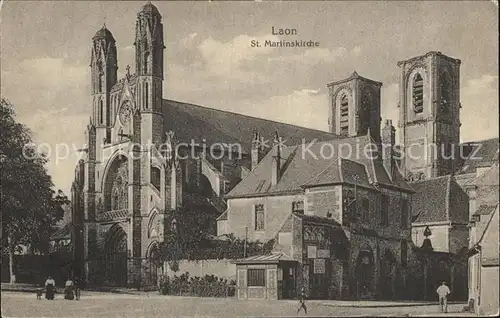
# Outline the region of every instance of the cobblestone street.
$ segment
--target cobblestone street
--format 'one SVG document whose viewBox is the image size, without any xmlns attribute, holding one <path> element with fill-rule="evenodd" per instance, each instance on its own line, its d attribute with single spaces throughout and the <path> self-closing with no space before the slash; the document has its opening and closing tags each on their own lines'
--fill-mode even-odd
<svg viewBox="0 0 500 318">
<path fill-rule="evenodd" d="M 105 293 L 83 293 L 81 301 L 65 301 L 59 293 L 54 301 L 44 300 L 36 300 L 36 294 L 22 293 L 2 292 L 2 317 L 163 317 L 236 317 L 297 316 L 296 312 L 298 305 L 295 301 L 240 301 L 232 299 L 174 297 L 164 296 L 153 293 L 142 295 L 129 295 Z M 450 316 L 462 316 L 461 309 L 463 304 L 455 304 L 450 306 L 448 315 L 440 314 L 438 306 L 434 305 L 407 305 L 396 307 L 392 304 L 380 303 L 381 307 L 373 308 L 374 301 L 370 304 L 359 302 L 343 302 L 309 301 L 308 306 L 308 316 Z"/>
</svg>

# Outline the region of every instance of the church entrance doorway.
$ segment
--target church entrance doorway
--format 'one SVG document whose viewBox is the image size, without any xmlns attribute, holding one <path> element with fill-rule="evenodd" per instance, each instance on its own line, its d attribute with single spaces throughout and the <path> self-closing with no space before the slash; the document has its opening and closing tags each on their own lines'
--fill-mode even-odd
<svg viewBox="0 0 500 318">
<path fill-rule="evenodd" d="M 374 266 L 374 260 L 373 253 L 368 250 L 361 250 L 359 253 L 356 264 L 355 276 L 356 284 L 356 293 L 357 299 L 373 299 L 373 288 Z"/>
<path fill-rule="evenodd" d="M 382 257 L 381 263 L 380 276 L 380 286 L 381 298 L 385 300 L 391 300 L 395 299 L 395 294 L 396 268 L 396 259 L 391 251 L 387 250 Z"/>
<path fill-rule="evenodd" d="M 108 233 L 108 237 L 105 248 L 105 265 L 106 285 L 113 286 L 118 286 L 122 287 L 127 285 L 127 235 L 123 229 L 119 226 L 115 224 Z"/>
</svg>

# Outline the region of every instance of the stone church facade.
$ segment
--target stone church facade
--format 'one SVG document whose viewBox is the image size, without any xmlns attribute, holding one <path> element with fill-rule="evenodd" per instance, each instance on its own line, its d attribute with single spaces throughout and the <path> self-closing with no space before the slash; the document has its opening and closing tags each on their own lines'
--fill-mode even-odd
<svg viewBox="0 0 500 318">
<path fill-rule="evenodd" d="M 116 42 L 110 30 L 103 26 L 92 39 L 91 52 L 91 79 L 92 109 L 86 131 L 86 145 L 83 157 L 77 165 L 72 189 L 73 239 L 75 246 L 75 274 L 85 278 L 88 284 L 101 284 L 121 286 L 142 286 L 155 285 L 162 268 L 159 258 L 159 245 L 163 240 L 165 231 L 169 231 L 172 224 L 165 224 L 167 217 L 180 208 L 194 209 L 213 216 L 213 233 L 215 234 L 215 218 L 227 209 L 223 196 L 242 179 L 252 166 L 250 155 L 253 133 L 258 130 L 262 138 L 271 138 L 276 130 L 289 136 L 289 141 L 297 143 L 314 139 L 327 140 L 336 137 L 329 133 L 174 101 L 163 99 L 164 53 L 165 47 L 161 14 L 155 6 L 150 3 L 143 6 L 137 17 L 134 44 L 136 52 L 135 73 L 128 65 L 125 78 L 117 79 L 118 60 Z M 258 151 L 260 157 L 270 150 L 262 147 Z"/>
</svg>

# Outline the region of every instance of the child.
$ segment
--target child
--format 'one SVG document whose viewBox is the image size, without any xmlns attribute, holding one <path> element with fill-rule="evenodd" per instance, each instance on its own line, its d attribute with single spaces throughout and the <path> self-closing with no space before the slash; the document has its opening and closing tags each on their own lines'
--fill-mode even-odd
<svg viewBox="0 0 500 318">
<path fill-rule="evenodd" d="M 300 305 L 297 311 L 297 315 L 299 313 L 301 309 L 304 309 L 305 314 L 307 315 L 307 308 L 305 303 L 306 297 L 307 299 L 307 294 L 305 292 L 303 286 L 299 295 L 299 303 Z"/>
</svg>

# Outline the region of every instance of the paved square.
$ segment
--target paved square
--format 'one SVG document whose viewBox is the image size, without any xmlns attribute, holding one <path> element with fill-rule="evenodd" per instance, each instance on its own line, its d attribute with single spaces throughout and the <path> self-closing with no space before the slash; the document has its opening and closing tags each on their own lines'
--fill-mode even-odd
<svg viewBox="0 0 500 318">
<path fill-rule="evenodd" d="M 45 300 L 37 300 L 35 294 L 2 292 L 2 317 L 234 317 L 297 316 L 298 303 L 294 301 L 241 301 L 233 299 L 174 297 L 155 294 L 147 295 L 133 295 L 88 293 L 84 292 L 80 301 L 68 301 L 63 299 L 63 295 L 58 294 L 55 301 Z M 439 315 L 438 306 L 417 306 L 370 308 L 359 308 L 335 306 L 335 302 L 309 301 L 308 306 L 308 316 L 398 316 Z M 462 305 L 451 305 L 449 316 L 457 316 Z"/>
</svg>

